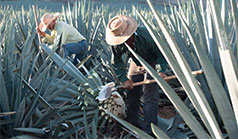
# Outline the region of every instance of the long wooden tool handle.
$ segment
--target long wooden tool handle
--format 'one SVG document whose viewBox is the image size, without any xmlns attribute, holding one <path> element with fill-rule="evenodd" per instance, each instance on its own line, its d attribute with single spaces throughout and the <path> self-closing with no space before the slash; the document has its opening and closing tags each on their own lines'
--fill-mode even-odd
<svg viewBox="0 0 238 140">
<path fill-rule="evenodd" d="M 133 87 L 147 84 L 155 83 L 157 81 L 153 80 L 145 80 L 145 81 L 134 83 L 132 85 Z M 173 76 L 169 76 L 165 78 L 163 79 L 165 80 L 169 80 L 177 78 L 176 75 L 171 75 Z M 203 70 L 197 70 L 199 71 L 194 71 L 193 70 L 192 75 L 196 75 L 204 73 L 201 71 Z"/>
<path fill-rule="evenodd" d="M 35 20 L 37 28 L 39 27 L 37 15 L 36 8 L 34 5 L 32 7 L 33 9 Z M 38 33 L 38 37 L 40 45 L 42 43 L 42 39 L 41 38 L 40 33 Z"/>
</svg>

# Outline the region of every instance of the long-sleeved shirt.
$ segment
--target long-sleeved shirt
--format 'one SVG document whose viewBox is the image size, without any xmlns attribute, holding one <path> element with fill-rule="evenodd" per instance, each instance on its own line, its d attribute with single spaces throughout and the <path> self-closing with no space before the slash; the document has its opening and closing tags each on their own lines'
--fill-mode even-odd
<svg viewBox="0 0 238 140">
<path fill-rule="evenodd" d="M 79 42 L 80 41 L 85 40 L 84 36 L 79 33 L 74 27 L 66 23 L 61 21 L 57 21 L 55 25 L 54 30 L 51 31 L 51 35 L 47 34 L 46 35 L 43 41 L 45 42 L 46 41 L 51 44 L 60 45 L 60 46 L 64 44 L 71 43 Z M 62 39 L 61 37 L 62 35 Z M 61 42 L 60 40 L 61 38 Z"/>
<path fill-rule="evenodd" d="M 134 46 L 133 50 L 139 55 L 146 61 L 150 64 L 160 64 L 161 68 L 160 72 L 164 72 L 167 66 L 167 62 L 163 56 L 159 49 L 153 40 L 149 33 L 145 27 L 138 27 L 136 31 L 133 35 L 134 35 Z M 127 72 L 126 69 L 126 65 L 123 63 L 122 58 L 121 58 L 124 53 L 128 54 L 128 56 L 132 58 L 135 63 L 139 66 L 141 66 L 140 62 L 138 61 L 128 49 L 125 45 L 124 43 L 120 45 L 111 46 L 112 50 L 112 64 L 113 68 L 115 71 L 116 75 L 120 82 L 124 83 L 124 82 L 129 79 L 126 76 Z"/>
</svg>

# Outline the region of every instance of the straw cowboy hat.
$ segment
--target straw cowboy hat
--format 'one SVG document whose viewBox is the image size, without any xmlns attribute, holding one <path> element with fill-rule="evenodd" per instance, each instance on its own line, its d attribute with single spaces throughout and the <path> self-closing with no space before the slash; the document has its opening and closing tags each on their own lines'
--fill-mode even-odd
<svg viewBox="0 0 238 140">
<path fill-rule="evenodd" d="M 123 15 L 118 15 L 111 19 L 108 24 L 106 30 L 106 42 L 110 45 L 118 45 L 123 43 L 130 38 L 131 35 L 135 32 L 137 28 L 137 24 L 135 20 L 127 16 Z"/>
<path fill-rule="evenodd" d="M 45 32 L 47 28 L 53 20 L 57 19 L 60 15 L 60 13 L 53 14 L 55 15 L 48 13 L 46 13 L 42 16 L 41 21 L 39 27 L 39 29 L 43 32 Z"/>
</svg>

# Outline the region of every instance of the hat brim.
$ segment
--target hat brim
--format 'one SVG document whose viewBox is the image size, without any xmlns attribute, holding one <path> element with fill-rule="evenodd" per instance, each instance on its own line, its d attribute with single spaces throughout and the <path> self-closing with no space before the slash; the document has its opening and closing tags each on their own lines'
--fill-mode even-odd
<svg viewBox="0 0 238 140">
<path fill-rule="evenodd" d="M 57 13 L 53 15 L 53 17 L 46 25 L 42 22 L 40 22 L 39 27 L 39 29 L 43 32 L 45 32 L 52 21 L 56 19 L 60 16 L 60 13 Z"/>
<path fill-rule="evenodd" d="M 127 23 L 127 27 L 124 33 L 123 33 L 119 35 L 114 35 L 109 28 L 107 24 L 106 35 L 106 42 L 110 45 L 119 45 L 123 43 L 128 40 L 131 36 L 136 30 L 137 28 L 137 24 L 135 20 L 127 16 L 121 15 L 117 15 L 120 17 L 124 19 Z"/>
</svg>

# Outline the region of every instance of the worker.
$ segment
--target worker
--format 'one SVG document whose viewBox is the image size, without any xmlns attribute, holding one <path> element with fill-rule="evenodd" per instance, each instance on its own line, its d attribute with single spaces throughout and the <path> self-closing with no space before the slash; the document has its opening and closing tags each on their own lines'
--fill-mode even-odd
<svg viewBox="0 0 238 140">
<path fill-rule="evenodd" d="M 88 45 L 84 36 L 79 33 L 76 28 L 62 21 L 58 21 L 57 18 L 61 15 L 58 13 L 54 14 L 46 13 L 42 16 L 39 26 L 39 28 L 37 28 L 37 32 L 43 37 L 44 37 L 43 42 L 47 42 L 58 46 L 62 46 L 62 47 L 64 51 L 64 58 L 71 58 L 71 54 L 76 54 L 75 55 L 74 59 L 70 60 L 75 66 L 78 62 L 78 60 L 82 61 L 87 54 L 88 50 Z M 50 30 L 51 31 L 51 35 L 45 33 L 46 29 Z"/>
<path fill-rule="evenodd" d="M 168 76 L 164 73 L 168 64 L 159 49 L 156 45 L 149 33 L 145 27 L 138 27 L 136 22 L 133 18 L 123 15 L 118 15 L 111 19 L 108 23 L 106 30 L 106 42 L 110 45 L 112 52 L 112 65 L 119 80 L 122 84 L 124 88 L 129 89 L 127 90 L 126 99 L 127 115 L 126 120 L 132 124 L 140 128 L 141 126 L 138 123 L 138 116 L 140 104 L 140 99 L 143 95 L 144 104 L 143 108 L 144 116 L 144 124 L 142 128 L 144 131 L 153 136 L 151 128 L 151 123 L 157 125 L 157 117 L 159 97 L 158 87 L 157 83 L 134 87 L 131 85 L 135 82 L 139 82 L 144 80 L 144 78 L 151 80 L 152 76 L 147 73 L 144 69 L 139 62 L 128 49 L 125 44 L 127 44 L 131 48 L 146 61 L 154 68 L 156 64 L 160 64 L 161 69 L 159 75 L 163 78 Z M 129 73 L 127 77 L 126 64 L 122 61 L 122 54 L 126 54 L 133 60 L 130 64 Z"/>
</svg>

